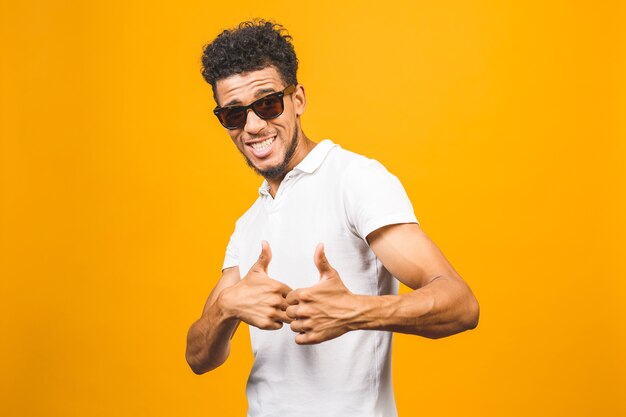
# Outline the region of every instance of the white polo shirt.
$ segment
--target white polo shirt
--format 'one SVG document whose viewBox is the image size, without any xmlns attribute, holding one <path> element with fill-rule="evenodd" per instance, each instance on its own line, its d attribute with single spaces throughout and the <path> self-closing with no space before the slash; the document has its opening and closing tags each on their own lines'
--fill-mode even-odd
<svg viewBox="0 0 626 417">
<path fill-rule="evenodd" d="M 385 268 L 364 240 L 369 233 L 385 225 L 400 223 L 417 223 L 412 206 L 400 181 L 376 161 L 343 149 L 328 139 L 315 146 L 301 162 L 285 176 L 274 198 L 270 195 L 267 180 L 259 189 L 260 196 L 237 222 L 227 248 L 223 268 L 238 266 L 243 278 L 260 255 L 261 240 L 267 240 L 271 246 L 272 258 L 268 268 L 269 276 L 295 289 L 312 286 L 319 281 L 319 273 L 313 261 L 314 249 L 319 242 L 323 242 L 329 263 L 336 269 L 347 288 L 355 294 L 384 295 L 397 293 L 397 281 Z M 267 331 L 249 325 L 254 361 L 247 385 L 248 417 L 397 417 L 391 379 L 391 331 L 353 331 L 320 344 L 303 346 L 295 344 L 295 335 L 286 324 L 281 330 Z"/>
</svg>

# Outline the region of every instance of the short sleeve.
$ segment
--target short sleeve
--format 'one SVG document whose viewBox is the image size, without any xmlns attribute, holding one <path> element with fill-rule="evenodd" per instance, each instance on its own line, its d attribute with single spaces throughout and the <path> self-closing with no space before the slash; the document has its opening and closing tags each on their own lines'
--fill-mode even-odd
<svg viewBox="0 0 626 417">
<path fill-rule="evenodd" d="M 227 268 L 239 265 L 239 249 L 238 232 L 237 234 L 238 226 L 238 221 L 235 226 L 235 229 L 231 235 L 226 249 L 225 256 L 222 268 L 222 271 Z"/>
<path fill-rule="evenodd" d="M 419 224 L 414 213 L 413 208 L 404 188 L 397 177 L 390 173 L 382 164 L 375 160 L 364 158 L 356 161 L 348 166 L 342 180 L 342 194 L 349 226 L 355 234 L 365 240 L 368 235 L 375 230 L 386 225 L 404 223 L 415 223 Z"/>
</svg>

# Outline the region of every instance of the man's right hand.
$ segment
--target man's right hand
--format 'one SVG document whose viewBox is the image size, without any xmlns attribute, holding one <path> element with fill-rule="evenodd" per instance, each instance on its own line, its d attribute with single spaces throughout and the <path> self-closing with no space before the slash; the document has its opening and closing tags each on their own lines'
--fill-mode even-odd
<svg viewBox="0 0 626 417">
<path fill-rule="evenodd" d="M 223 290 L 218 299 L 221 310 L 229 317 L 236 318 L 248 324 L 264 330 L 276 330 L 281 328 L 284 324 L 293 321 L 287 316 L 285 311 L 288 306 L 285 297 L 292 289 L 286 285 L 269 277 L 267 273 L 268 266 L 272 256 L 270 246 L 267 241 L 262 241 L 262 251 L 257 261 L 243 278 L 235 284 Z"/>
</svg>

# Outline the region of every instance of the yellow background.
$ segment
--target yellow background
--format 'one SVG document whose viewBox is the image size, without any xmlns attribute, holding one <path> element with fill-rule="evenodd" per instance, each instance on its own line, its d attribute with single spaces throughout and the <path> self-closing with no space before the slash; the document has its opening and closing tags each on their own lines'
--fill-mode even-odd
<svg viewBox="0 0 626 417">
<path fill-rule="evenodd" d="M 245 416 L 245 386 L 251 359 L 246 327 L 239 329 L 229 361 L 220 369 L 198 378 L 184 361 L 185 335 L 219 276 L 224 249 L 235 221 L 256 197 L 260 179 L 251 172 L 213 116 L 211 93 L 199 74 L 201 47 L 223 29 L 256 15 L 276 19 L 290 29 L 301 64 L 299 79 L 307 88 L 308 106 L 303 122 L 305 133 L 316 141 L 329 137 L 346 148 L 378 159 L 403 181 L 421 224 L 471 286 L 482 305 L 479 328 L 441 341 L 396 334 L 393 374 L 400 416 L 614 416 L 626 414 L 625 248 L 626 178 L 626 13 L 622 2 L 542 1 L 338 2 L 238 1 L 234 2 L 62 1 L 3 2 L 0 11 L 1 50 L 0 105 L 0 416 Z"/>
</svg>

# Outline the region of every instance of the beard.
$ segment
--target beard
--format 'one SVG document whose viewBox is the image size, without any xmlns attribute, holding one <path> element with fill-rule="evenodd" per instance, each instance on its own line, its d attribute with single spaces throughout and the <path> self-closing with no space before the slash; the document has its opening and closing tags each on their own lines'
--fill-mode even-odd
<svg viewBox="0 0 626 417">
<path fill-rule="evenodd" d="M 285 155 L 281 163 L 276 166 L 275 167 L 263 170 L 257 168 L 246 155 L 242 153 L 246 161 L 247 165 L 251 168 L 258 174 L 262 176 L 267 179 L 277 179 L 285 175 L 287 167 L 294 155 L 297 148 L 298 142 L 298 132 L 297 128 L 296 128 L 292 137 L 292 139 L 285 153 Z"/>
</svg>

